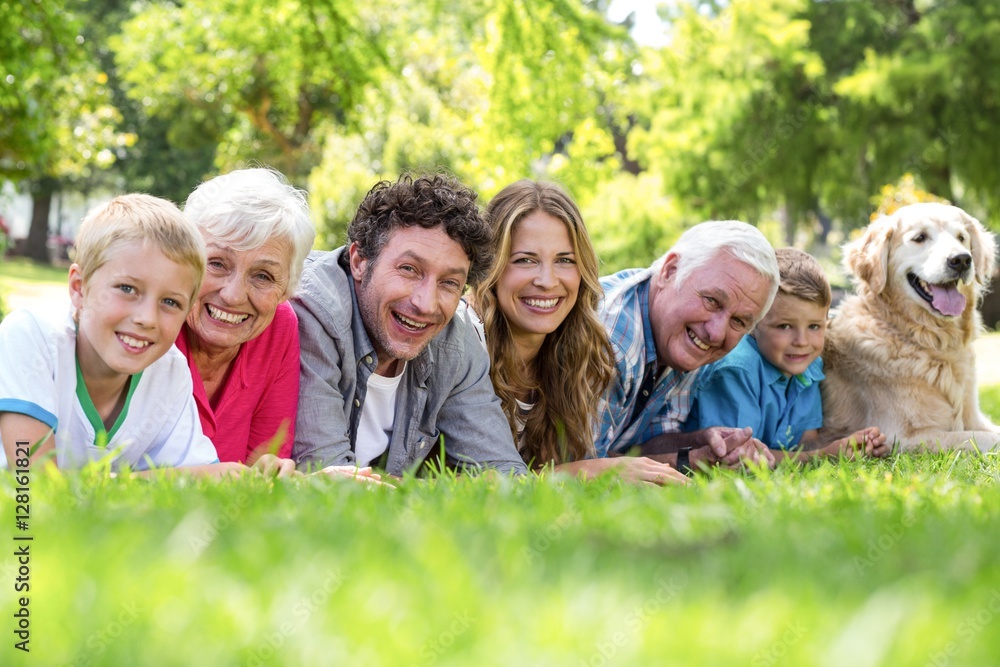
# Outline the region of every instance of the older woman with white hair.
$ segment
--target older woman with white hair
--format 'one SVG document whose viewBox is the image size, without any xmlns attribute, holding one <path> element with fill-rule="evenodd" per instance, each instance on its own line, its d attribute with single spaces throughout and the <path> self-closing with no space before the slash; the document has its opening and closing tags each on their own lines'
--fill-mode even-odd
<svg viewBox="0 0 1000 667">
<path fill-rule="evenodd" d="M 190 194 L 183 211 L 200 229 L 207 247 L 206 274 L 198 297 L 175 344 L 187 356 L 202 427 L 217 449 L 220 460 L 253 464 L 266 452 L 287 460 L 292 448 L 299 391 L 299 343 L 297 318 L 287 301 L 298 287 L 305 257 L 311 248 L 315 234 L 305 192 L 292 187 L 280 173 L 268 168 L 236 170 L 203 183 Z M 281 469 L 295 469 L 290 459 L 278 464 Z"/>
</svg>

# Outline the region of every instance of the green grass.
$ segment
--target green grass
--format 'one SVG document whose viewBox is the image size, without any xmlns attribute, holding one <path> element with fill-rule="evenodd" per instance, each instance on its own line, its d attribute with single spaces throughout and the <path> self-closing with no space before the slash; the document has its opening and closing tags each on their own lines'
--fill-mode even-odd
<svg viewBox="0 0 1000 667">
<path fill-rule="evenodd" d="M 9 555 L 1 559 L 0 663 L 42 665 L 589 665 L 935 665 L 991 665 L 1000 651 L 1000 538 L 1000 457 L 950 454 L 738 474 L 718 471 L 686 488 L 635 488 L 607 479 L 588 484 L 558 479 L 407 479 L 394 491 L 320 479 L 273 482 L 253 477 L 230 481 L 109 479 L 97 468 L 57 477 L 32 477 L 31 531 L 31 577 L 31 654 L 13 650 L 15 564 Z M 12 476 L 0 477 L 3 552 L 13 553 L 14 494 Z M 995 418 L 1000 412 L 1000 386 L 984 391 L 984 406 Z"/>
<path fill-rule="evenodd" d="M 57 284 L 62 284 L 66 283 L 67 268 L 37 263 L 23 258 L 7 258 L 0 261 L 0 282 L 7 280 L 14 282 L 48 283 Z"/>
</svg>

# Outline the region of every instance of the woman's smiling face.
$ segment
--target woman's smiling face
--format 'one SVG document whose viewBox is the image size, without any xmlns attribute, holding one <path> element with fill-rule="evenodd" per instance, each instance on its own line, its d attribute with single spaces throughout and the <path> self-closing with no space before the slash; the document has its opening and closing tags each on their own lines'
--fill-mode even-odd
<svg viewBox="0 0 1000 667">
<path fill-rule="evenodd" d="M 288 240 L 282 238 L 272 239 L 254 250 L 235 250 L 214 239 L 206 238 L 207 254 L 206 272 L 197 301 L 187 319 L 187 323 L 199 347 L 221 349 L 237 347 L 261 334 L 272 321 L 278 305 L 286 299 L 292 250 Z"/>
<path fill-rule="evenodd" d="M 573 243 L 565 223 L 544 211 L 536 210 L 519 221 L 512 230 L 510 252 L 505 268 L 495 287 L 498 306 L 502 312 L 514 337 L 525 339 L 544 336 L 555 331 L 571 312 L 577 300 L 581 279 Z"/>
</svg>

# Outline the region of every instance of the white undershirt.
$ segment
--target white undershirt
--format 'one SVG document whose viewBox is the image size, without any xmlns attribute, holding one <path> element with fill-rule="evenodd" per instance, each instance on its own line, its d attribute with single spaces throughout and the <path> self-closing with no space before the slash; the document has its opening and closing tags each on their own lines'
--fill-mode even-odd
<svg viewBox="0 0 1000 667">
<path fill-rule="evenodd" d="M 395 407 L 399 384 L 405 371 L 405 361 L 403 368 L 399 374 L 393 377 L 386 377 L 374 373 L 368 378 L 365 401 L 360 418 L 355 442 L 356 466 L 365 467 L 382 455 L 388 447 L 393 430 Z"/>
</svg>

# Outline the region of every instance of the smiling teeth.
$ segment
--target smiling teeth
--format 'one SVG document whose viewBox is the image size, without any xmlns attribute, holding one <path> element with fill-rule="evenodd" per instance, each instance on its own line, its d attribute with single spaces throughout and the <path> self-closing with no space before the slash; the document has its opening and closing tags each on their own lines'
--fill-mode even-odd
<svg viewBox="0 0 1000 667">
<path fill-rule="evenodd" d="M 707 351 L 711 349 L 709 345 L 706 344 L 692 332 L 693 331 L 688 330 L 688 335 L 691 341 L 700 349 L 704 351 Z"/>
<path fill-rule="evenodd" d="M 403 323 L 411 328 L 420 329 L 426 328 L 429 325 L 425 323 L 420 323 L 412 320 L 400 314 L 396 313 L 397 318 Z"/>
<path fill-rule="evenodd" d="M 137 348 L 144 348 L 150 345 L 152 343 L 149 341 L 145 341 L 139 340 L 127 335 L 119 335 L 120 340 L 130 347 Z"/>
<path fill-rule="evenodd" d="M 211 305 L 207 305 L 207 308 L 212 318 L 228 323 L 234 324 L 238 324 L 246 320 L 250 315 L 239 315 L 227 313 L 214 307 Z"/>
<path fill-rule="evenodd" d="M 522 300 L 529 306 L 546 309 L 555 307 L 558 302 L 558 298 L 548 299 L 536 299 L 526 298 Z"/>
</svg>

